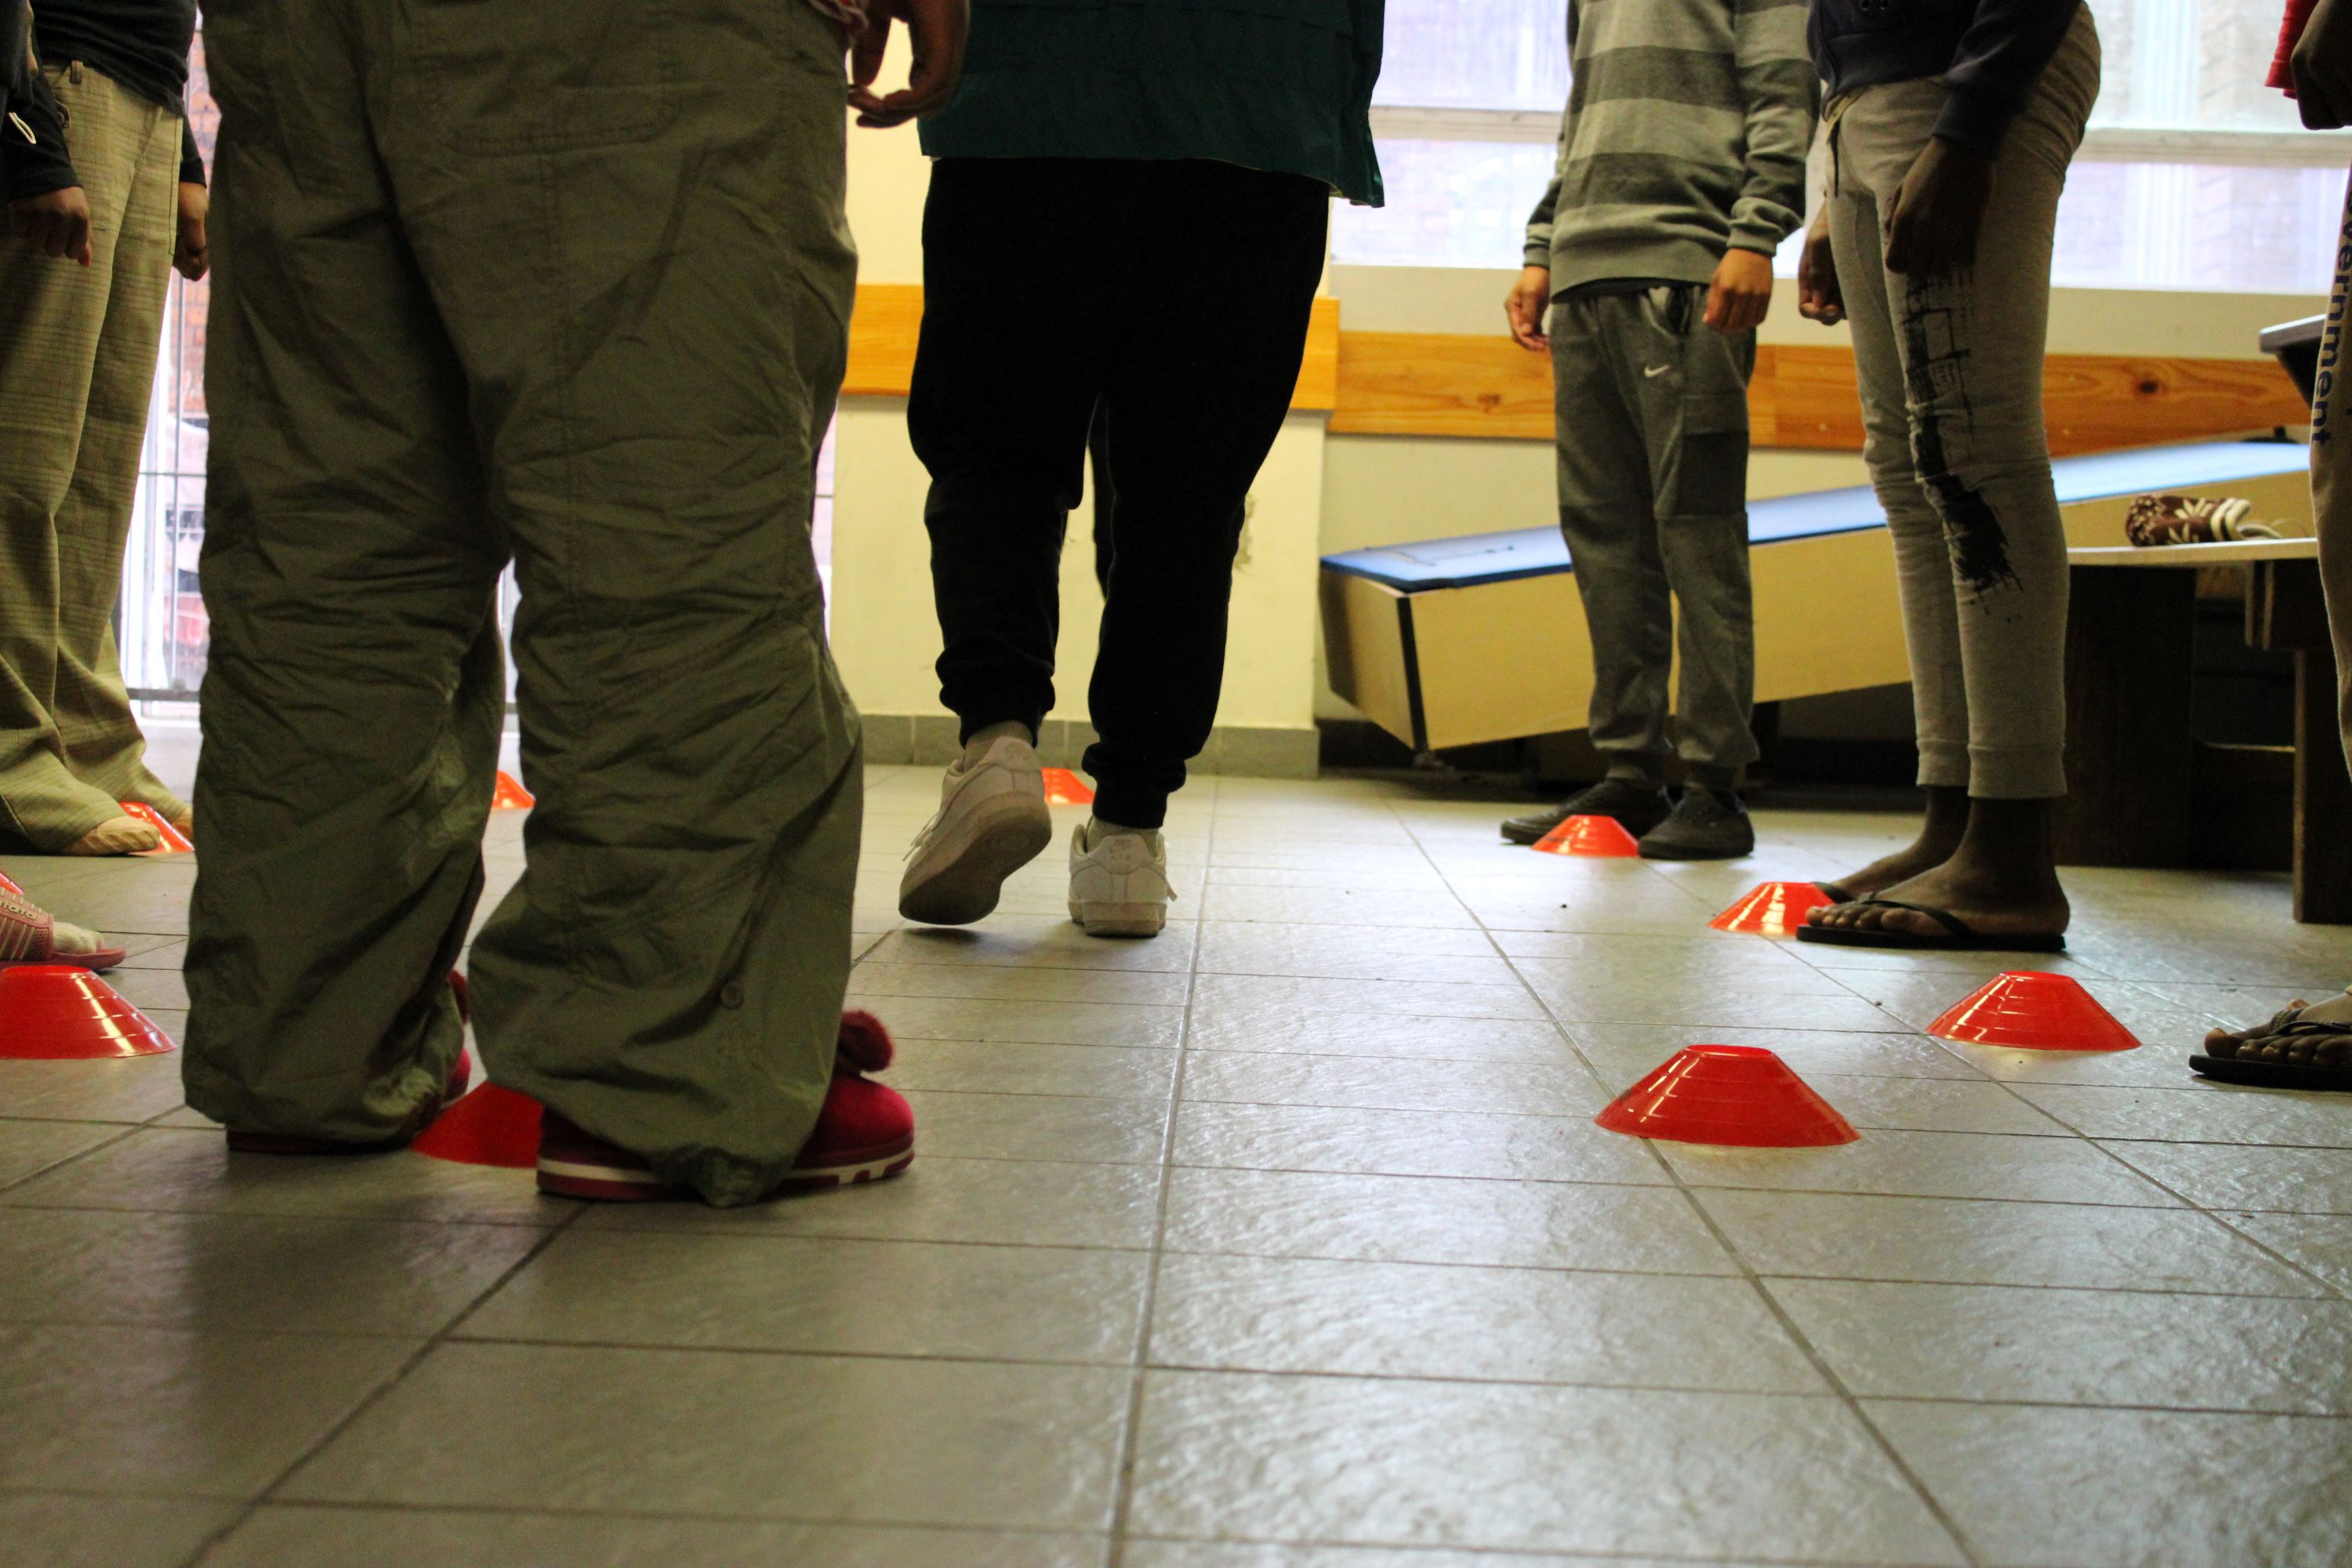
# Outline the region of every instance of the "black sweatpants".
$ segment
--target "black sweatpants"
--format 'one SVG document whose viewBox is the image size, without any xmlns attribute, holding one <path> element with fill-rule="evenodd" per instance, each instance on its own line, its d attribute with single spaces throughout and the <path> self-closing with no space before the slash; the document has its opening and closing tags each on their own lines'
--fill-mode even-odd
<svg viewBox="0 0 2352 1568">
<path fill-rule="evenodd" d="M 935 163 L 925 216 L 925 310 L 908 413 L 913 446 L 933 479 L 926 510 L 944 650 L 938 665 L 945 701 L 965 733 L 1011 720 L 1036 728 L 1053 704 L 1059 559 L 1068 514 L 1080 498 L 1090 423 L 1101 406 L 1113 491 L 1112 558 L 1088 709 L 1098 737 L 1082 764 L 1096 778 L 1097 815 L 1126 826 L 1154 827 L 1213 728 L 1222 680 L 1232 570 L 1247 491 L 1281 426 L 1297 378 L 1325 250 L 1328 193 L 1318 181 L 1213 163 L 947 158 Z"/>
</svg>

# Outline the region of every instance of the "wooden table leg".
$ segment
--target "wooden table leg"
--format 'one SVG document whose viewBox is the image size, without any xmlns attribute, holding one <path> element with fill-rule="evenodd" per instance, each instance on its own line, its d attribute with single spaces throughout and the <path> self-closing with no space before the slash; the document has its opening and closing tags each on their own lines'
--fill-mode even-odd
<svg viewBox="0 0 2352 1568">
<path fill-rule="evenodd" d="M 2340 731 L 2336 670 L 2331 649 L 2324 647 L 2296 652 L 2294 892 L 2294 918 L 2307 923 L 2352 924 L 2352 776 L 2347 772 Z"/>
<path fill-rule="evenodd" d="M 2194 742 L 2189 726 L 2196 585 L 2194 572 L 2144 567 L 2074 567 L 2066 646 L 2066 770 L 2069 793 L 2054 815 L 2059 864 L 2173 868 L 2189 862 Z"/>
</svg>

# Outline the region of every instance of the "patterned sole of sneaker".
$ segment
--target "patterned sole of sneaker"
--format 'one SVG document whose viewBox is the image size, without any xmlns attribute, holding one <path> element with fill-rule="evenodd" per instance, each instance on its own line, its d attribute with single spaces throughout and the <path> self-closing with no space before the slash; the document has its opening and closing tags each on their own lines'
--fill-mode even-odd
<svg viewBox="0 0 2352 1568">
<path fill-rule="evenodd" d="M 642 1202 L 674 1201 L 693 1197 L 691 1191 L 664 1183 L 654 1172 L 590 1161 L 574 1161 L 542 1154 L 537 1164 L 538 1188 L 544 1194 L 602 1202 Z M 914 1158 L 912 1136 L 873 1149 L 846 1152 L 821 1168 L 795 1172 L 781 1188 L 786 1192 L 821 1190 L 869 1183 L 896 1175 L 910 1166 Z"/>
<path fill-rule="evenodd" d="M 784 1191 L 809 1191 L 865 1184 L 887 1178 L 907 1170 L 915 1160 L 912 1136 L 865 1151 L 846 1152 L 824 1165 L 794 1173 L 785 1183 Z"/>
<path fill-rule="evenodd" d="M 899 911 L 903 918 L 929 924 L 962 925 L 976 922 L 995 910 L 1004 879 L 1045 850 L 1055 833 L 1042 802 L 1026 796 L 1004 795 L 982 805 L 961 826 L 954 840 L 929 849 L 900 890 Z"/>
</svg>

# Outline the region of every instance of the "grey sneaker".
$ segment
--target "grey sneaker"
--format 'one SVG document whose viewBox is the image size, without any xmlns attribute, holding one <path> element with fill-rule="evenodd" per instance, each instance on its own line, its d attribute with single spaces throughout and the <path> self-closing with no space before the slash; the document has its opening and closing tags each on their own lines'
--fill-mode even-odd
<svg viewBox="0 0 2352 1568">
<path fill-rule="evenodd" d="M 1609 778 L 1586 788 L 1552 809 L 1507 820 L 1500 826 L 1503 837 L 1513 844 L 1535 845 L 1571 815 L 1612 816 L 1638 838 L 1664 820 L 1672 809 L 1663 788 L 1627 779 Z"/>
<path fill-rule="evenodd" d="M 899 911 L 905 919 L 934 924 L 959 925 L 974 922 L 994 910 L 1005 879 L 1045 849 L 1054 837 L 1040 764 L 1034 748 L 1015 736 L 994 741 L 976 762 L 960 757 L 950 768 L 943 782 L 941 807 L 911 846 L 899 895 Z"/>
<path fill-rule="evenodd" d="M 1642 858 L 1679 860 L 1729 859 L 1752 853 L 1755 842 L 1752 821 L 1736 795 L 1721 794 L 1700 785 L 1686 786 L 1667 818 L 1639 838 Z"/>
</svg>

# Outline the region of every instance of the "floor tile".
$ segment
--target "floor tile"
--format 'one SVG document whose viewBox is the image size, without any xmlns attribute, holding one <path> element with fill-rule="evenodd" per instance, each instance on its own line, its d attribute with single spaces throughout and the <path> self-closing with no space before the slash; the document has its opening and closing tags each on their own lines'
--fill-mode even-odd
<svg viewBox="0 0 2352 1568">
<path fill-rule="evenodd" d="M 2311 1297 L 2322 1294 L 2321 1288 L 2202 1214 L 2186 1210 L 1756 1192 L 1701 1191 L 1697 1198 L 1747 1263 L 1761 1274 L 1863 1279 Z"/>
<path fill-rule="evenodd" d="M 461 1326 L 461 1337 L 697 1348 L 1127 1364 L 1135 1355 L 1149 1260 L 1139 1252 L 682 1233 L 576 1230 L 559 1238 Z"/>
<path fill-rule="evenodd" d="M 1198 963 L 1203 973 L 1252 974 L 1500 985 L 1517 985 L 1517 978 L 1507 961 L 1495 952 L 1484 932 L 1384 927 L 1290 926 L 1210 921 L 1203 925 Z"/>
<path fill-rule="evenodd" d="M 5 1540 L 8 1561 L 18 1568 L 177 1568 L 192 1560 L 207 1540 L 236 1521 L 237 1505 L 206 1500 L 88 1496 L 57 1492 L 0 1492 L 0 1540 Z"/>
<path fill-rule="evenodd" d="M 1851 1393 L 1858 1395 L 2047 1404 L 2126 1405 L 2305 1415 L 2352 1415 L 2352 1364 L 2341 1352 L 2352 1337 L 2352 1301 L 2171 1295 L 2137 1290 L 2087 1290 L 1773 1279 L 1769 1289 Z"/>
<path fill-rule="evenodd" d="M 1865 1133 L 1856 1142 L 1826 1148 L 1748 1149 L 1662 1142 L 1658 1147 L 1684 1181 L 1699 1187 L 1748 1187 L 1790 1191 L 2170 1206 L 2179 1200 L 2086 1142 L 2062 1137 L 2015 1137 L 1979 1133 L 1881 1130 Z"/>
<path fill-rule="evenodd" d="M 1143 1533 L 1709 1556 L 1736 1552 L 1822 1563 L 1958 1563 L 1961 1557 L 1924 1504 L 1846 1407 L 1836 1399 L 1157 1372 L 1148 1381 L 1139 1437 L 1131 1525 Z"/>
<path fill-rule="evenodd" d="M 1064 1002 L 1024 1002 L 916 997 L 875 997 L 868 1004 L 895 1036 L 930 1038 L 1172 1048 L 1178 1044 L 1183 1016 L 1181 1007 Z"/>
<path fill-rule="evenodd" d="M 1867 1412 L 1990 1568 L 2112 1568 L 2162 1563 L 2167 1568 L 2328 1568 L 2352 1560 L 2352 1426 L 2340 1420 L 2288 1416 L 1872 1402 Z"/>
<path fill-rule="evenodd" d="M 1171 1250 L 1284 1257 L 1723 1274 L 1733 1272 L 1732 1263 L 1678 1193 L 1660 1188 L 1188 1168 L 1171 1171 L 1164 1245 Z"/>
<path fill-rule="evenodd" d="M 2281 1145 L 2352 1150 L 2352 1116 L 2340 1098 L 2212 1085 L 2172 1089 L 2042 1085 L 2021 1085 L 2018 1093 L 2088 1137 Z"/>
<path fill-rule="evenodd" d="M 907 1174 L 868 1188 L 813 1194 L 723 1212 L 683 1205 L 594 1209 L 580 1223 L 586 1228 L 701 1230 L 1076 1247 L 1149 1247 L 1159 1210 L 1160 1171 L 1141 1165 L 947 1158 L 919 1154 Z"/>
<path fill-rule="evenodd" d="M 906 1095 L 915 1113 L 919 1148 L 926 1157 L 1094 1162 L 1155 1165 L 1162 1160 L 1171 1104 L 1167 1100 L 1090 1100 L 1062 1096 L 918 1091 Z"/>
<path fill-rule="evenodd" d="M 0 1060 L 0 1103 L 9 1117 L 89 1121 L 142 1122 L 183 1104 L 178 1052 L 142 1057 L 95 1061 Z"/>
<path fill-rule="evenodd" d="M 2233 1213 L 2223 1216 L 2232 1226 L 2347 1297 L 2352 1297 L 2352 1215 L 2292 1215 Z"/>
<path fill-rule="evenodd" d="M 1175 920 L 1161 936 L 1150 942 L 1115 942 L 1088 937 L 1066 918 L 995 915 L 979 926 L 964 928 L 909 926 L 886 935 L 870 954 L 872 961 L 900 964 L 926 963 L 982 964 L 1183 972 L 1189 969 L 1192 945 L 1190 923 Z"/>
<path fill-rule="evenodd" d="M 1568 1039 L 1556 1026 L 1545 1020 L 1439 1018 L 1320 1010 L 1287 1016 L 1201 1007 L 1192 1013 L 1186 1043 L 1197 1050 L 1274 1052 L 1469 1061 L 1563 1063 L 1577 1059 Z"/>
<path fill-rule="evenodd" d="M 20 1182 L 126 1134 L 123 1125 L 97 1122 L 53 1121 L 17 1121 L 0 1119 L 0 1189 Z"/>
<path fill-rule="evenodd" d="M 0 1327 L 0 1488 L 48 1488 L 198 1497 L 246 1498 L 255 1494 L 322 1439 L 412 1354 L 419 1342 L 327 1335 L 242 1333 L 216 1325 L 199 1332 L 135 1327 L 48 1324 Z"/>
<path fill-rule="evenodd" d="M 1558 1117 L 1591 1117 L 1607 1102 L 1601 1087 L 1580 1064 L 1503 1063 L 1193 1050 L 1188 1057 L 1181 1092 L 1186 1101 L 1220 1101 L 1399 1110 L 1454 1110 Z"/>
<path fill-rule="evenodd" d="M 1171 1255 L 1159 1273 L 1150 1349 L 1154 1365 L 1202 1369 L 1822 1394 L 1828 1387 L 1747 1280 L 1304 1259 Z"/>
<path fill-rule="evenodd" d="M 1689 1568 L 1689 1559 L 1672 1563 L 1661 1559 L 1577 1554 L 1429 1551 L 1403 1548 L 1281 1545 L 1277 1544 L 1129 1540 L 1122 1560 L 1122 1568 L 1590 1568 L 1604 1563 L 1608 1568 Z M 1706 1568 L 1764 1568 L 1759 1564 L 1709 1558 Z"/>
<path fill-rule="evenodd" d="M 1912 1034 L 1862 1034 L 1817 1030 L 1769 1029 L 1748 1026 L 1605 1023 L 1577 1020 L 1570 1030 L 1580 1049 L 1605 1075 L 1630 1083 L 1685 1047 L 1696 1044 L 1742 1044 L 1772 1050 L 1802 1077 L 1815 1074 L 1977 1079 L 1984 1076 L 1935 1041 Z"/>
<path fill-rule="evenodd" d="M 1527 989 L 1515 982 L 1498 985 L 1384 979 L 1339 979 L 1252 974 L 1203 974 L 1196 980 L 1194 1005 L 1203 1010 L 1283 1016 L 1309 1011 L 1320 1013 L 1373 1013 L 1430 1017 L 1541 1019 L 1547 1014 Z"/>
<path fill-rule="evenodd" d="M 445 1343 L 294 1476 L 281 1495 L 298 1500 L 563 1510 L 583 1508 L 864 1523 L 908 1523 L 1083 1531 L 1106 1529 L 1129 1374 L 1108 1368 L 509 1344 Z"/>
<path fill-rule="evenodd" d="M 888 1073 L 888 1083 L 901 1091 L 928 1090 L 1137 1099 L 1173 1092 L 1176 1053 L 1172 1050 L 1133 1047 L 910 1039 L 901 1038 Z"/>
<path fill-rule="evenodd" d="M 916 997 L 1027 1001 L 1067 1001 L 1138 1005 L 1182 1006 L 1191 983 L 1188 975 L 1148 970 L 1092 969 L 1008 964 L 877 962 L 869 959 L 853 971 L 849 987 L 852 996 L 899 998 Z"/>
<path fill-rule="evenodd" d="M 70 1163 L 0 1194 L 0 1204 L 76 1208 L 199 1212 L 551 1226 L 572 1218 L 572 1205 L 539 1196 L 528 1172 L 446 1162 L 409 1152 L 372 1156 L 298 1157 L 229 1153 L 220 1131 L 201 1127 L 155 1126 L 137 1131 Z"/>
<path fill-rule="evenodd" d="M 2273 1147 L 2225 1143 L 2105 1141 L 2100 1146 L 2202 1208 L 2352 1215 L 2352 1158 L 2335 1149 Z"/>
<path fill-rule="evenodd" d="M 497 1564 L 500 1568 L 629 1568 L 654 1563 L 665 1568 L 744 1568 L 754 1563 L 793 1568 L 1100 1568 L 1108 1545 L 1098 1537 L 857 1525 L 774 1523 L 484 1511 L 388 1513 L 384 1509 L 282 1504 L 262 1509 L 205 1562 L 212 1568 L 447 1568 L 451 1564 Z"/>
<path fill-rule="evenodd" d="M 1673 1178 L 1641 1142 L 1603 1131 L 1586 1119 L 1315 1106 L 1187 1102 L 1178 1108 L 1172 1156 L 1176 1164 L 1359 1173 L 1664 1184 Z"/>
<path fill-rule="evenodd" d="M 1475 928 L 1477 923 L 1453 896 L 1387 889 L 1357 891 L 1213 884 L 1204 891 L 1199 918 L 1217 921 L 1266 921 L 1347 926 Z"/>
</svg>

